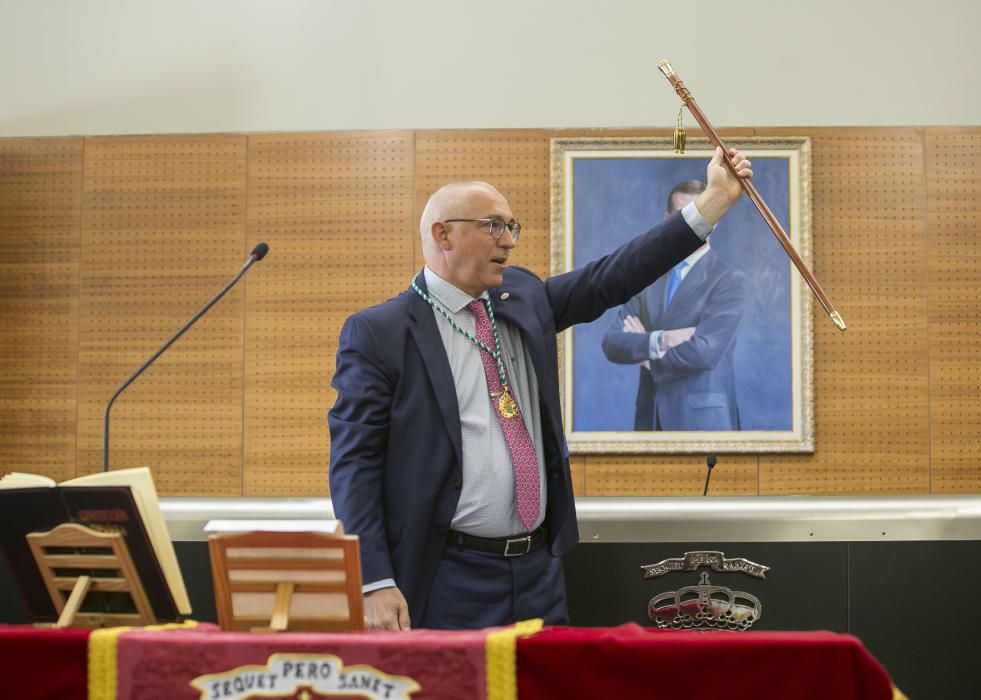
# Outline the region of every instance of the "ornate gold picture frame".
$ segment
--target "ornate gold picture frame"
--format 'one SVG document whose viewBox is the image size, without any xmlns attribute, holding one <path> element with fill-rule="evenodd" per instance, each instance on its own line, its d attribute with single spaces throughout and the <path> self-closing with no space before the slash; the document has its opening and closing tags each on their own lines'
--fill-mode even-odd
<svg viewBox="0 0 981 700">
<path fill-rule="evenodd" d="M 745 197 L 733 207 L 709 238 L 709 244 L 677 287 L 667 275 L 622 307 L 610 310 L 597 321 L 573 327 L 560 338 L 559 358 L 565 428 L 571 453 L 708 453 L 813 452 L 812 337 L 810 292 L 752 203 Z M 606 254 L 663 220 L 678 200 L 672 192 L 677 184 L 705 178 L 705 169 L 714 149 L 706 139 L 690 139 L 686 153 L 676 155 L 670 138 L 561 138 L 551 140 L 552 275 L 572 270 Z M 810 140 L 803 137 L 734 138 L 726 144 L 742 151 L 753 161 L 754 182 L 806 263 L 811 259 Z M 667 350 L 661 357 L 640 362 L 635 353 L 626 353 L 620 339 L 627 338 L 636 350 L 638 337 L 626 333 L 658 333 Z M 673 298 L 677 312 L 668 312 Z"/>
</svg>

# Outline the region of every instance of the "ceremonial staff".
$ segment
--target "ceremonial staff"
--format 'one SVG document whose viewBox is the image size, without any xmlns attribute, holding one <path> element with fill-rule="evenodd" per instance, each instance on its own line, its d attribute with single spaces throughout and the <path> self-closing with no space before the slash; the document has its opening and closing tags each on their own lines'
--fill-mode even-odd
<svg viewBox="0 0 981 700">
<path fill-rule="evenodd" d="M 788 236 L 751 181 L 737 176 L 739 182 L 760 213 L 787 254 L 807 283 L 835 325 L 842 331 L 846 330 L 845 322 L 813 275 L 792 245 Z M 724 157 L 723 161 L 732 173 L 736 174 L 729 155 L 729 150 L 696 104 L 689 90 L 677 76 L 668 60 L 663 60 L 658 63 L 659 69 L 671 83 L 682 102 L 683 107 L 687 107 L 712 143 L 723 150 Z M 679 126 L 675 134 L 675 146 L 677 151 L 684 152 L 684 132 L 680 125 L 680 112 L 679 114 Z"/>
</svg>

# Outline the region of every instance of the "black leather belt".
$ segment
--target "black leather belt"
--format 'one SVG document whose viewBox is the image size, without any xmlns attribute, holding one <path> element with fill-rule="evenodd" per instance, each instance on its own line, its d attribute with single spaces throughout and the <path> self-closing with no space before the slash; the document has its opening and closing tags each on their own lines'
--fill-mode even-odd
<svg viewBox="0 0 981 700">
<path fill-rule="evenodd" d="M 525 535 L 508 538 L 487 538 L 475 536 L 452 530 L 447 533 L 447 542 L 461 547 L 499 555 L 506 557 L 514 557 L 526 555 L 535 549 L 546 540 L 544 528 L 540 527 L 534 531 Z"/>
</svg>

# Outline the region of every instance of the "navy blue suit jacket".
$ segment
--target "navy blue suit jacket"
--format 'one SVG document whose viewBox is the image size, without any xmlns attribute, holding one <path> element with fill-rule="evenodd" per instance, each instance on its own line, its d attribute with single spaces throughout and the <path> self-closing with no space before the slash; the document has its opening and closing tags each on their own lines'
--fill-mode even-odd
<svg viewBox="0 0 981 700">
<path fill-rule="evenodd" d="M 450 368 L 431 307 L 411 287 L 397 297 L 348 317 L 341 331 L 333 384 L 338 396 L 328 415 L 330 434 L 330 484 L 334 510 L 347 532 L 359 535 L 364 583 L 393 578 L 407 599 L 411 620 L 420 621 L 459 498 L 462 475 L 462 438 L 456 395 Z M 702 244 L 679 214 L 601 259 L 543 282 L 527 269 L 505 268 L 503 286 L 490 291 L 496 317 L 519 328 L 530 353 L 539 387 L 546 481 L 546 525 L 553 555 L 562 555 L 579 540 L 568 460 L 560 413 L 556 334 L 574 324 L 595 320 L 607 309 L 624 303 Z M 425 291 L 425 278 L 420 272 L 415 281 Z"/>
<path fill-rule="evenodd" d="M 665 430 L 739 430 L 739 421 L 734 378 L 733 350 L 745 303 L 745 275 L 723 260 L 711 248 L 688 272 L 666 309 L 664 303 L 668 275 L 659 280 L 623 306 L 604 337 L 602 350 L 611 361 L 624 364 L 637 364 L 649 358 L 649 334 L 623 332 L 623 318 L 632 314 L 650 331 L 695 327 L 695 333 L 690 340 L 670 349 L 659 359 L 650 361 L 650 370 L 641 368 L 636 402 L 635 430 L 654 430 L 656 425 Z"/>
</svg>

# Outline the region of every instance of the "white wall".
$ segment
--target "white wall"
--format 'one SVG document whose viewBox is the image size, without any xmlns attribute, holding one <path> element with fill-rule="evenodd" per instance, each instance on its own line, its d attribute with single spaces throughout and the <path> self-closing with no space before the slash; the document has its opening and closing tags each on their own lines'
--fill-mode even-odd
<svg viewBox="0 0 981 700">
<path fill-rule="evenodd" d="M 245 131 L 377 129 L 670 126 L 679 102 L 655 65 L 667 56 L 715 126 L 981 125 L 981 2 L 977 0 L 875 0 L 658 2 L 654 0 L 485 0 L 384 0 L 0 0 L 0 136 Z"/>
</svg>

